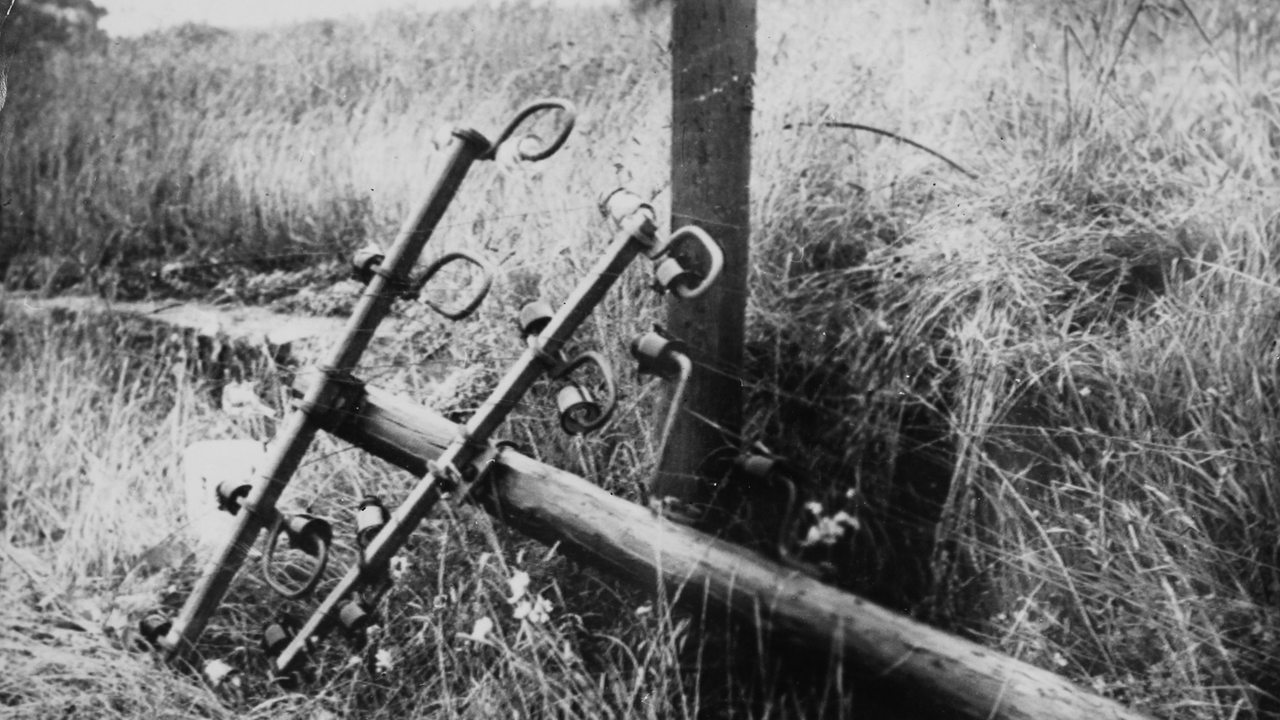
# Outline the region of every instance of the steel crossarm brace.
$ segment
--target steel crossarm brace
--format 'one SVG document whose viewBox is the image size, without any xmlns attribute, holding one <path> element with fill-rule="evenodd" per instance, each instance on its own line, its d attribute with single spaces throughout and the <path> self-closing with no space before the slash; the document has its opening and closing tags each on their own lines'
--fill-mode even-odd
<svg viewBox="0 0 1280 720">
<path fill-rule="evenodd" d="M 242 502 L 230 538 L 205 567 L 192 592 L 166 636 L 160 639 L 160 646 L 172 660 L 189 654 L 222 600 L 256 538 L 273 518 L 275 505 L 321 427 L 311 413 L 314 408 L 332 404 L 341 393 L 344 380 L 357 363 L 394 300 L 473 163 L 491 149 L 488 140 L 475 130 L 454 130 L 446 147 L 432 160 L 433 173 L 426 199 L 404 224 L 376 273 L 372 276 L 345 327 L 343 337 L 324 364 L 322 380 L 314 385 L 288 418 L 268 449 L 267 457 L 248 497 Z"/>
<path fill-rule="evenodd" d="M 350 568 L 329 593 L 276 659 L 276 669 L 283 676 L 295 669 L 311 639 L 325 633 L 331 626 L 343 601 L 368 580 L 367 574 L 385 566 L 400 549 L 421 521 L 445 493 L 460 490 L 463 496 L 469 488 L 474 473 L 464 471 L 488 449 L 490 439 L 535 381 L 557 365 L 564 345 L 617 281 L 630 263 L 653 248 L 656 241 L 656 230 L 650 210 L 632 214 L 615 237 L 605 255 L 579 284 L 545 327 L 501 380 L 485 402 L 461 429 L 459 435 L 444 451 L 365 549 L 364 561 Z"/>
</svg>

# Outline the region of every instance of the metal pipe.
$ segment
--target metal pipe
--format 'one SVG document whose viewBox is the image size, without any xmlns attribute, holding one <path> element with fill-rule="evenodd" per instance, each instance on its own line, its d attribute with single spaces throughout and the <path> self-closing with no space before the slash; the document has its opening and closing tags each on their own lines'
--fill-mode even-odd
<svg viewBox="0 0 1280 720">
<path fill-rule="evenodd" d="M 634 213 L 615 237 L 606 254 L 579 284 L 541 332 L 501 380 L 485 402 L 468 421 L 455 439 L 392 515 L 391 519 L 365 549 L 364 562 L 351 568 L 330 592 L 276 660 L 277 671 L 284 676 L 294 669 L 311 637 L 327 632 L 344 599 L 357 589 L 367 574 L 366 568 L 379 568 L 388 563 L 444 493 L 454 488 L 444 486 L 465 481 L 458 469 L 469 465 L 486 450 L 490 438 L 537 379 L 556 366 L 561 349 L 634 259 L 652 247 L 657 237 L 651 211 L 645 210 Z"/>
<path fill-rule="evenodd" d="M 286 420 L 275 440 L 270 444 L 264 465 L 248 497 L 242 502 L 232 533 L 219 553 L 210 560 L 168 634 L 159 643 L 171 660 L 188 655 L 222 600 L 254 541 L 275 515 L 274 507 L 320 428 L 310 415 L 311 409 L 332 404 L 343 387 L 340 375 L 354 368 L 398 293 L 398 285 L 402 285 L 449 205 L 473 162 L 491 149 L 488 141 L 478 131 L 454 130 L 449 142 L 433 164 L 434 172 L 425 201 L 403 225 L 385 259 L 367 285 L 346 326 L 343 338 L 329 357 L 322 380 L 314 385 L 296 410 Z"/>
</svg>

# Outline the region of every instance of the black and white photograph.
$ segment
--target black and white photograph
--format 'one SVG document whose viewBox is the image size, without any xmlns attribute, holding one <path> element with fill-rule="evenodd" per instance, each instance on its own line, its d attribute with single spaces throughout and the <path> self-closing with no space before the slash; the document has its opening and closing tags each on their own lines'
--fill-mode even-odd
<svg viewBox="0 0 1280 720">
<path fill-rule="evenodd" d="M 1258 0 L 0 0 L 0 717 L 13 720 L 186 719 L 661 720 L 1280 720 L 1280 2 Z"/>
</svg>

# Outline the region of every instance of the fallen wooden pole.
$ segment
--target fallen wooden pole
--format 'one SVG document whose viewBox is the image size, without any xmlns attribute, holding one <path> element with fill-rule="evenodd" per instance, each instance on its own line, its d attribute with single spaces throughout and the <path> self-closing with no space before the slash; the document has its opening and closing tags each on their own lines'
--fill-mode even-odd
<svg viewBox="0 0 1280 720">
<path fill-rule="evenodd" d="M 957 717 L 1065 719 L 1139 718 L 1147 717 L 1089 692 L 1052 673 L 923 624 L 806 576 L 752 551 L 664 519 L 644 508 L 616 497 L 581 478 L 510 450 L 503 450 L 484 485 L 473 493 L 486 510 L 521 532 L 548 544 L 557 543 L 575 557 L 698 608 L 709 600 L 772 632 L 836 653 L 860 669 Z M 459 427 L 433 411 L 372 387 L 365 387 L 325 413 L 321 424 L 332 434 L 417 475 L 458 436 Z"/>
</svg>

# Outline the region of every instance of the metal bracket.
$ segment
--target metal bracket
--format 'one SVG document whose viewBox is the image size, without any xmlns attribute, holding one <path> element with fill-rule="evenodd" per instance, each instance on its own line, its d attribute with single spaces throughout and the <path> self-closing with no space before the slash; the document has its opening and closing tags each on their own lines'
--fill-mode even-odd
<svg viewBox="0 0 1280 720">
<path fill-rule="evenodd" d="M 571 435 L 583 435 L 601 428 L 609 421 L 617 406 L 617 391 L 613 373 L 606 358 L 598 352 L 586 352 L 566 361 L 550 373 L 551 378 L 559 380 L 570 378 L 574 372 L 585 365 L 595 365 L 604 380 L 605 397 L 599 403 L 587 389 L 577 382 L 571 380 L 557 393 L 557 403 L 562 428 Z"/>
<path fill-rule="evenodd" d="M 834 570 L 829 564 L 807 562 L 796 556 L 792 548 L 794 533 L 797 527 L 800 507 L 799 491 L 794 480 L 795 470 L 787 461 L 771 453 L 758 442 L 751 451 L 741 454 L 733 462 L 733 473 L 740 481 L 746 482 L 753 495 L 758 495 L 760 485 L 771 486 L 781 490 L 785 497 L 783 501 L 784 509 L 777 530 L 774 548 L 779 561 L 791 568 L 820 579 L 830 577 Z M 748 498 L 748 502 L 759 502 L 758 498 Z"/>
</svg>

